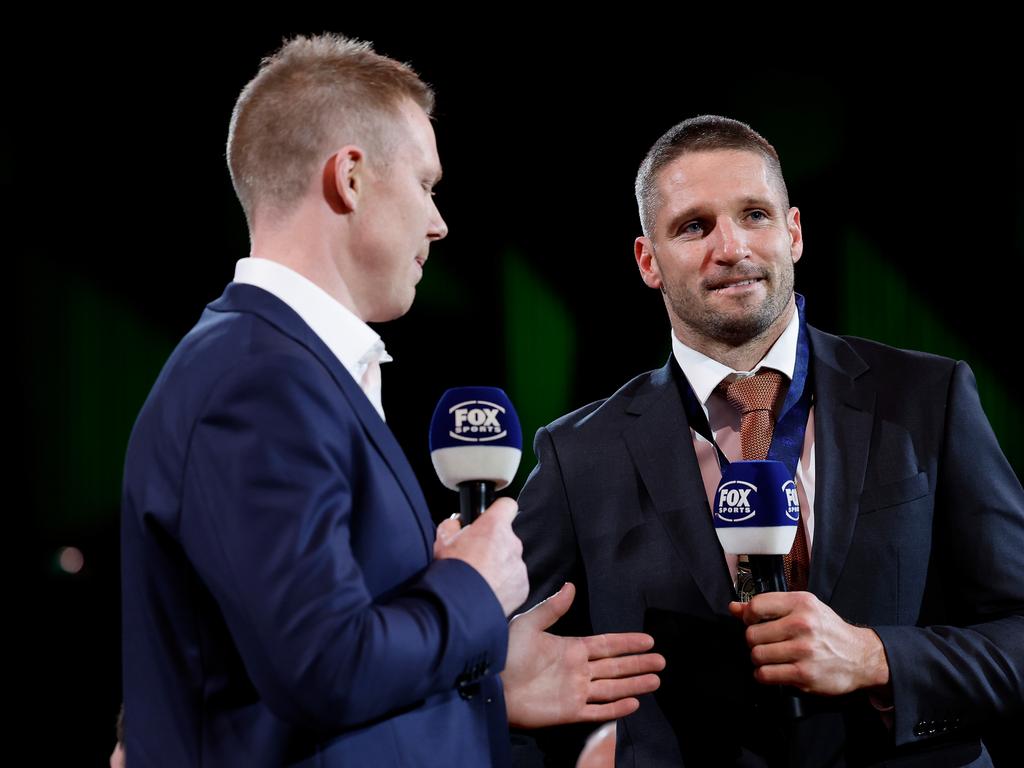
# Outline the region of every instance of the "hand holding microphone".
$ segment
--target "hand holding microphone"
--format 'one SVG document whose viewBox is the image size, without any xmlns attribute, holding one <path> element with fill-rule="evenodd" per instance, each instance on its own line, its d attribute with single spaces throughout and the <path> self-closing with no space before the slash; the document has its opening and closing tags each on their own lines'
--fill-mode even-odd
<svg viewBox="0 0 1024 768">
<path fill-rule="evenodd" d="M 724 551 L 729 554 L 748 555 L 755 599 L 766 593 L 785 593 L 787 589 L 783 557 L 793 546 L 800 517 L 799 503 L 795 484 L 785 465 L 776 460 L 734 461 L 722 467 L 722 478 L 715 495 L 714 520 L 715 529 Z M 800 698 L 793 692 L 780 691 L 780 705 L 788 717 L 797 718 L 804 716 Z M 748 608 L 752 602 L 745 603 L 730 603 L 730 612 L 749 625 L 759 620 Z M 751 642 L 749 629 L 746 636 L 752 650 L 752 659 L 757 666 L 757 650 Z M 758 676 L 759 682 L 769 682 Z"/>
<path fill-rule="evenodd" d="M 510 401 L 501 389 L 490 387 L 461 387 L 445 391 L 435 410 L 430 429 L 430 447 L 432 460 L 442 484 L 460 493 L 460 525 L 446 520 L 439 528 L 434 550 L 435 558 L 460 558 L 478 571 L 494 592 L 507 616 L 527 599 L 529 589 L 526 566 L 522 559 L 522 544 L 510 526 L 518 509 L 514 500 L 505 497 L 493 502 L 494 490 L 506 487 L 514 478 L 520 460 L 522 440 L 518 419 Z"/>
<path fill-rule="evenodd" d="M 723 467 L 723 475 L 715 499 L 714 522 L 720 542 L 728 554 L 749 554 L 755 595 L 748 603 L 732 602 L 728 610 L 747 625 L 746 635 L 758 682 L 795 687 L 806 693 L 837 695 L 860 689 L 887 685 L 890 672 L 881 641 L 872 629 L 851 626 L 809 592 L 788 592 L 782 559 L 793 547 L 800 515 L 796 486 L 783 463 L 774 461 L 739 461 Z M 794 694 L 783 693 L 782 705 L 791 717 L 802 717 L 802 703 Z"/>
<path fill-rule="evenodd" d="M 460 493 L 460 513 L 439 524 L 434 557 L 459 557 L 477 569 L 492 587 L 507 615 L 528 598 L 527 571 L 521 557 L 522 545 L 510 528 L 518 506 L 509 498 L 491 502 L 494 490 L 506 487 L 514 478 L 521 455 L 522 437 L 515 411 L 504 392 L 496 388 L 469 387 L 447 390 L 435 410 L 430 433 L 431 457 L 442 484 Z M 575 588 L 567 583 L 557 594 L 511 621 L 507 665 L 501 673 L 509 722 L 518 727 L 538 727 L 570 722 L 598 721 L 625 716 L 640 707 L 637 697 L 658 688 L 657 672 L 665 666 L 662 655 L 649 652 L 655 640 L 640 632 L 603 634 L 589 637 L 563 637 L 545 631 L 567 612 L 575 595 Z"/>
</svg>

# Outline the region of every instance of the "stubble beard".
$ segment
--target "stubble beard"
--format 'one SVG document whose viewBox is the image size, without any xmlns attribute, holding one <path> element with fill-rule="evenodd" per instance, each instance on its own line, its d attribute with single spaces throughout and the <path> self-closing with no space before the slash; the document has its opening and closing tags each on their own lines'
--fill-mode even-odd
<svg viewBox="0 0 1024 768">
<path fill-rule="evenodd" d="M 765 299 L 758 305 L 745 312 L 727 313 L 716 310 L 700 298 L 686 292 L 674 292 L 666 286 L 665 297 L 675 318 L 692 333 L 712 344 L 736 348 L 762 338 L 782 316 L 788 306 L 793 295 L 794 281 L 794 271 L 790 265 L 775 274 L 764 275 L 768 290 Z M 707 290 L 702 286 L 699 290 L 703 293 Z"/>
</svg>

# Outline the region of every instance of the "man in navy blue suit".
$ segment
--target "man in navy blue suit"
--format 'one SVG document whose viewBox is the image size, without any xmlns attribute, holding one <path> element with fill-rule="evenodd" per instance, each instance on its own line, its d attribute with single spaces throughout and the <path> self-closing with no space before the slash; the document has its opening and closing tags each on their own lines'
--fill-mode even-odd
<svg viewBox="0 0 1024 768">
<path fill-rule="evenodd" d="M 409 310 L 432 243 L 448 233 L 431 193 L 442 174 L 429 115 L 434 95 L 409 67 L 377 54 L 367 44 L 326 35 L 292 40 L 265 63 L 237 100 L 228 137 L 228 162 L 251 233 L 251 257 L 238 261 L 234 280 L 175 349 L 142 408 L 128 446 L 123 494 L 123 630 L 126 754 L 129 766 L 242 765 L 497 765 L 507 761 L 508 720 L 524 725 L 619 716 L 639 705 L 631 695 L 653 689 L 660 658 L 651 654 L 614 658 L 650 648 L 650 639 L 636 634 L 610 638 L 578 638 L 569 645 L 542 631 L 572 603 L 572 587 L 509 627 L 507 616 L 528 594 L 520 543 L 510 528 L 516 505 L 504 498 L 465 530 L 450 522 L 435 533 L 420 488 L 386 423 L 380 395 L 380 363 L 389 360 L 379 337 L 366 323 L 392 320 Z M 508 656 L 505 700 L 499 676 Z"/>
<path fill-rule="evenodd" d="M 991 765 L 978 733 L 992 720 L 1021 710 L 1024 688 L 1024 494 L 983 413 L 973 376 L 965 363 L 820 331 L 805 322 L 802 299 L 794 294 L 794 265 L 805 251 L 799 209 L 790 206 L 776 150 L 746 124 L 716 116 L 701 116 L 675 125 L 653 145 L 637 175 L 636 191 L 643 234 L 635 240 L 635 259 L 645 285 L 660 292 L 671 326 L 672 355 L 665 367 L 634 378 L 605 400 L 590 404 L 538 431 L 535 444 L 539 464 L 519 496 L 522 511 L 515 523 L 530 573 L 531 604 L 568 579 L 576 583 L 581 596 L 555 630 L 571 633 L 649 631 L 667 662 L 661 687 L 617 725 L 617 757 L 621 764 L 644 766 L 712 766 Z M 806 555 L 796 557 L 794 591 L 766 593 L 740 603 L 741 564 L 717 542 L 710 506 L 725 461 L 746 455 L 749 430 L 733 383 L 782 382 L 759 406 L 772 432 L 769 457 L 789 461 L 799 492 Z M 550 764 L 571 765 L 579 748 L 561 729 L 536 734 Z M 803 691 L 804 717 L 787 717 L 774 690 L 780 684 Z"/>
</svg>

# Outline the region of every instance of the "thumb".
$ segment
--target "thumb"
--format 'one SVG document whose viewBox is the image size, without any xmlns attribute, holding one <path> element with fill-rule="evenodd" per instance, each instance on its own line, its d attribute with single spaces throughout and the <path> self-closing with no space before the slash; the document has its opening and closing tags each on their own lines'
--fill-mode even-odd
<svg viewBox="0 0 1024 768">
<path fill-rule="evenodd" d="M 746 604 L 738 601 L 731 601 L 728 605 L 728 609 L 732 616 L 741 620 L 743 620 L 746 612 Z"/>
<path fill-rule="evenodd" d="M 518 511 L 518 505 L 516 501 L 510 497 L 498 497 L 485 511 L 484 516 L 496 522 L 503 522 L 507 521 L 510 525 Z"/>
<path fill-rule="evenodd" d="M 574 599 L 575 593 L 575 586 L 567 581 L 560 590 L 517 618 L 522 621 L 527 623 L 530 627 L 539 632 L 549 628 L 568 611 Z"/>
</svg>

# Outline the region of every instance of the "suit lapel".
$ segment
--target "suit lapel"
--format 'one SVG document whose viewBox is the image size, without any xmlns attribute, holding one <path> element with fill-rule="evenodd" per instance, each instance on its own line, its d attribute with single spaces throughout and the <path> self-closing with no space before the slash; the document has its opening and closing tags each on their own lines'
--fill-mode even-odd
<svg viewBox="0 0 1024 768">
<path fill-rule="evenodd" d="M 859 508 L 859 498 L 863 488 L 872 430 L 875 395 L 873 387 L 860 377 L 869 369 L 866 363 L 841 339 L 809 327 L 814 378 L 815 470 L 814 533 L 808 589 L 828 604 L 841 573 L 852 538 Z"/>
<path fill-rule="evenodd" d="M 434 532 L 425 499 L 405 456 L 391 432 L 357 383 L 327 346 L 297 314 L 281 300 L 261 288 L 233 282 L 227 286 L 223 295 L 209 305 L 210 310 L 224 312 L 237 311 L 257 314 L 307 349 L 319 359 L 334 379 L 350 407 L 361 423 L 367 436 L 384 458 L 409 503 L 422 536 L 428 559 L 432 558 Z"/>
<path fill-rule="evenodd" d="M 675 549 L 714 612 L 727 615 L 727 604 L 734 596 L 727 565 L 714 528 L 681 397 L 672 373 L 670 360 L 666 366 L 655 372 L 629 405 L 626 411 L 638 417 L 623 432 L 629 452 Z"/>
</svg>

